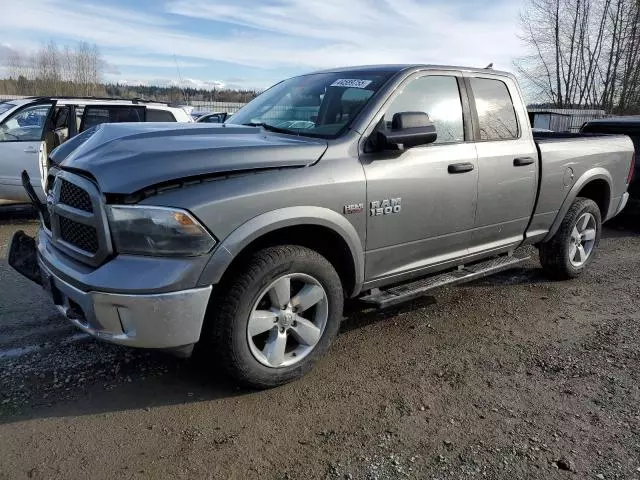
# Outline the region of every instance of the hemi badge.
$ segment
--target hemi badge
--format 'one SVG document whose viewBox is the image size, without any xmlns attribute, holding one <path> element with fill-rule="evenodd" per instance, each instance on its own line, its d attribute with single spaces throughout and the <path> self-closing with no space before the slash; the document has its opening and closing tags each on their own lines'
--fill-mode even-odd
<svg viewBox="0 0 640 480">
<path fill-rule="evenodd" d="M 346 214 L 351 214 L 360 213 L 365 210 L 364 209 L 364 204 L 362 203 L 358 203 L 356 204 L 352 204 L 344 205 L 343 210 L 345 215 Z"/>
</svg>

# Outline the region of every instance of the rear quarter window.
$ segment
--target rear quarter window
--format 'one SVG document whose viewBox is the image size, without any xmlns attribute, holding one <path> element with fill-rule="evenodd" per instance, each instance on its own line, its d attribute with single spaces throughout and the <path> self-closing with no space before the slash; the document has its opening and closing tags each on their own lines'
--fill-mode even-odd
<svg viewBox="0 0 640 480">
<path fill-rule="evenodd" d="M 171 112 L 164 110 L 159 110 L 151 109 L 147 108 L 146 119 L 147 122 L 175 122 L 177 121 L 175 117 Z"/>
<path fill-rule="evenodd" d="M 144 107 L 115 106 L 111 107 L 102 107 L 86 106 L 83 113 L 81 130 L 85 130 L 97 125 L 104 123 L 144 122 Z"/>
</svg>

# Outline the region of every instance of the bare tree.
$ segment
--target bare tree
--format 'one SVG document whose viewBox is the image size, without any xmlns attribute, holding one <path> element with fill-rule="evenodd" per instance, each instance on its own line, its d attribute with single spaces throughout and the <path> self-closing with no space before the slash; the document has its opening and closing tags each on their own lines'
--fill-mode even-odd
<svg viewBox="0 0 640 480">
<path fill-rule="evenodd" d="M 640 0 L 635 0 L 635 10 L 630 14 L 630 18 L 623 32 L 623 46 L 621 54 L 621 69 L 623 74 L 620 83 L 618 104 L 618 108 L 622 113 L 640 112 Z"/>
<path fill-rule="evenodd" d="M 640 109 L 637 102 L 638 80 L 638 62 L 640 54 L 640 0 L 529 0 L 521 16 L 522 38 L 530 53 L 515 63 L 516 68 L 525 81 L 539 98 L 559 108 L 577 106 L 597 106 L 611 110 Z"/>
<path fill-rule="evenodd" d="M 9 75 L 9 77 L 15 80 L 14 88 L 6 93 L 21 95 L 35 95 L 35 85 L 31 82 L 35 77 L 33 65 L 33 60 L 30 56 L 21 54 L 20 52 L 12 52 L 6 61 Z"/>
<path fill-rule="evenodd" d="M 15 93 L 25 95 L 91 95 L 104 94 L 104 88 L 102 84 L 102 75 L 104 62 L 97 47 L 82 42 L 73 49 L 66 45 L 61 51 L 54 41 L 49 41 L 32 54 L 15 52 L 6 61 L 10 79 L 15 81 Z"/>
<path fill-rule="evenodd" d="M 75 80 L 74 72 L 75 58 L 75 54 L 67 44 L 62 51 L 60 57 L 61 64 L 60 69 L 64 87 L 64 91 L 62 93 L 65 95 L 73 95 L 75 88 L 74 80 Z"/>
<path fill-rule="evenodd" d="M 16 79 L 21 76 L 25 76 L 25 58 L 19 52 L 15 51 L 8 56 L 6 63 L 7 68 L 8 72 L 10 78 Z"/>
<path fill-rule="evenodd" d="M 87 95 L 87 86 L 90 81 L 89 65 L 90 61 L 90 48 L 88 44 L 84 42 L 80 42 L 76 48 L 74 55 L 74 81 L 81 90 L 81 95 Z"/>
<path fill-rule="evenodd" d="M 61 73 L 61 63 L 60 54 L 57 46 L 54 41 L 50 41 L 44 45 L 36 52 L 35 59 L 35 73 L 38 92 L 41 95 L 54 95 L 60 93 L 62 80 Z"/>
<path fill-rule="evenodd" d="M 93 95 L 98 91 L 102 78 L 102 71 L 104 62 L 101 57 L 97 46 L 91 46 L 84 41 L 78 44 L 74 53 L 74 71 L 73 80 L 83 95 Z"/>
</svg>

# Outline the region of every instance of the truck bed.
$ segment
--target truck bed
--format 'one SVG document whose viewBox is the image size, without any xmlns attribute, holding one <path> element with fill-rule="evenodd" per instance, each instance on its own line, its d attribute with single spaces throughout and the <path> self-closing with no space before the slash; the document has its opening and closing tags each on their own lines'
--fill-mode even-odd
<svg viewBox="0 0 640 480">
<path fill-rule="evenodd" d="M 540 166 L 540 187 L 537 203 L 527 237 L 537 237 L 550 230 L 558 214 L 563 208 L 571 190 L 575 187 L 579 187 L 578 183 L 585 172 L 594 168 L 598 169 L 598 178 L 608 183 L 613 197 L 602 213 L 603 221 L 613 216 L 620 201 L 622 193 L 626 191 L 626 181 L 630 165 L 630 158 L 633 146 L 628 136 L 578 133 L 550 133 L 540 132 L 533 135 L 538 150 Z"/>
</svg>

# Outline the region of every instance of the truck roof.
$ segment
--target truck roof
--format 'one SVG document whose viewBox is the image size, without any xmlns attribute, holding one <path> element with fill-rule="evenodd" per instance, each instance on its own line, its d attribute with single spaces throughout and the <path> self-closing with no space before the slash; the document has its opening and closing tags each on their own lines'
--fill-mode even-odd
<svg viewBox="0 0 640 480">
<path fill-rule="evenodd" d="M 515 78 L 511 73 L 504 71 L 494 70 L 490 68 L 478 68 L 459 66 L 438 65 L 428 64 L 380 64 L 378 65 L 366 65 L 334 68 L 317 71 L 312 73 L 332 73 L 364 71 L 395 72 L 394 73 L 403 71 L 424 70 L 452 70 L 477 73 L 491 74 Z"/>
</svg>

